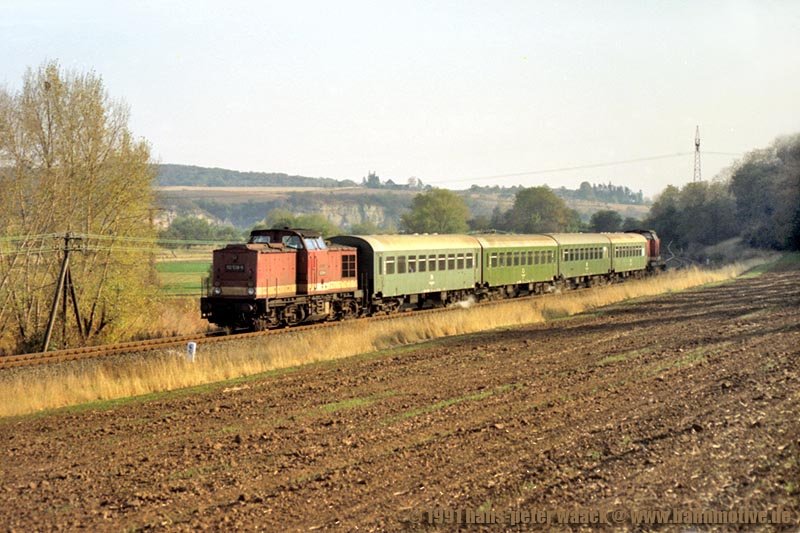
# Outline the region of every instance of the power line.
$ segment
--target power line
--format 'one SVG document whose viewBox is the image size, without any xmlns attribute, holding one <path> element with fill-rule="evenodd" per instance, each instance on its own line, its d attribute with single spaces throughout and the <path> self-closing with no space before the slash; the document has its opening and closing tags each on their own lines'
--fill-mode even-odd
<svg viewBox="0 0 800 533">
<path fill-rule="evenodd" d="M 502 174 L 464 178 L 458 178 L 443 180 L 429 180 L 429 183 L 435 184 L 487 180 L 542 174 L 555 173 L 606 167 L 643 162 L 689 156 L 694 152 L 679 152 L 677 153 L 665 154 L 620 160 L 563 167 L 558 167 Z M 705 154 L 721 155 L 728 156 L 742 156 L 742 153 L 720 152 L 714 152 L 704 151 Z"/>
<path fill-rule="evenodd" d="M 692 152 L 681 152 L 679 153 L 666 154 L 599 163 L 593 163 L 589 164 L 564 167 L 558 167 L 503 174 L 466 178 L 461 178 L 445 180 L 439 180 L 431 181 L 431 183 L 444 183 L 470 181 L 485 180 L 532 175 L 540 174 L 564 172 L 568 171 L 588 169 L 605 167 L 664 159 L 679 157 L 684 157 Z"/>
</svg>

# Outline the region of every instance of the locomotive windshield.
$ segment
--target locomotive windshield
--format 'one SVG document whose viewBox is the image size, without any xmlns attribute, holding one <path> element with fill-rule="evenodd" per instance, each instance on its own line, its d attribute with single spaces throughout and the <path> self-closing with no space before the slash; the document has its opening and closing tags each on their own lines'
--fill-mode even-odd
<svg viewBox="0 0 800 533">
<path fill-rule="evenodd" d="M 304 244 L 305 242 L 306 249 L 311 250 L 323 250 L 328 249 L 322 237 L 312 238 L 303 238 Z"/>
<path fill-rule="evenodd" d="M 281 230 L 269 230 L 270 234 L 265 232 L 252 233 L 249 239 L 249 243 L 254 244 L 281 244 L 287 248 L 297 250 L 305 249 L 310 250 L 326 250 L 327 246 L 323 238 L 318 236 L 297 234 L 286 234 L 286 232 Z"/>
</svg>

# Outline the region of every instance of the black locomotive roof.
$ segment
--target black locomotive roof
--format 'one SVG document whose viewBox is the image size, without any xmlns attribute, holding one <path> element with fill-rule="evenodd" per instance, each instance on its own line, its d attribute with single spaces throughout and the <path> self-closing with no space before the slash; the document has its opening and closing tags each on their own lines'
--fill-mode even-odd
<svg viewBox="0 0 800 533">
<path fill-rule="evenodd" d="M 314 238 L 321 237 L 321 233 L 318 231 L 309 229 L 295 228 L 284 227 L 282 228 L 276 228 L 253 230 L 251 231 L 251 235 L 268 235 L 275 232 L 290 232 L 295 233 L 305 238 Z"/>
</svg>

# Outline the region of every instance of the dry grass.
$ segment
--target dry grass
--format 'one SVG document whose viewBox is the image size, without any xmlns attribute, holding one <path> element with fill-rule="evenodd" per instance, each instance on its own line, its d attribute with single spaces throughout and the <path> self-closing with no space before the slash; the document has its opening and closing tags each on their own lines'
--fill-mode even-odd
<svg viewBox="0 0 800 533">
<path fill-rule="evenodd" d="M 522 301 L 508 301 L 485 307 L 465 307 L 448 313 L 400 316 L 392 320 L 364 322 L 344 322 L 332 328 L 285 334 L 277 341 L 258 339 L 199 346 L 196 363 L 185 362 L 182 352 L 174 350 L 144 357 L 133 356 L 91 361 L 56 368 L 32 369 L 0 376 L 0 416 L 19 415 L 68 405 L 133 396 L 215 382 L 320 361 L 332 360 L 447 336 L 540 322 L 550 319 L 569 316 L 632 298 L 651 296 L 734 278 L 754 264 L 735 264 L 712 272 L 693 269 L 676 272 L 643 281 L 636 281 L 589 290 Z"/>
</svg>

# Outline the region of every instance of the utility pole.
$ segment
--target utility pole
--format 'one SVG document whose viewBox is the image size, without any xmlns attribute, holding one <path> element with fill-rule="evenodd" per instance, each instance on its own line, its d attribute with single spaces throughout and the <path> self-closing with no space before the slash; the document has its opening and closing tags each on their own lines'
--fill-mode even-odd
<svg viewBox="0 0 800 533">
<path fill-rule="evenodd" d="M 694 163 L 694 173 L 693 182 L 698 182 L 702 181 L 701 174 L 700 144 L 699 124 L 696 128 L 695 144 Z"/>
<path fill-rule="evenodd" d="M 49 347 L 59 302 L 63 292 L 62 309 L 63 324 L 62 331 L 62 344 L 66 345 L 67 299 L 71 296 L 73 303 L 73 308 L 80 333 L 82 338 L 85 337 L 80 318 L 78 306 L 71 274 L 69 267 L 69 260 L 71 248 L 71 242 L 81 240 L 81 237 L 76 236 L 69 232 L 64 235 L 64 252 L 57 285 L 54 295 L 44 341 L 42 352 L 46 352 Z"/>
</svg>

